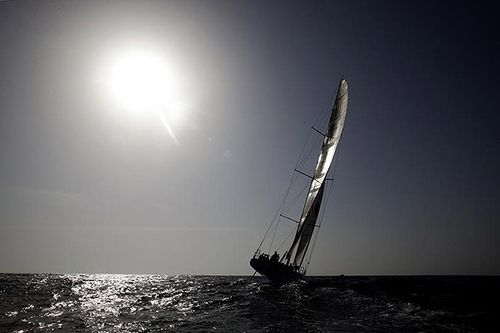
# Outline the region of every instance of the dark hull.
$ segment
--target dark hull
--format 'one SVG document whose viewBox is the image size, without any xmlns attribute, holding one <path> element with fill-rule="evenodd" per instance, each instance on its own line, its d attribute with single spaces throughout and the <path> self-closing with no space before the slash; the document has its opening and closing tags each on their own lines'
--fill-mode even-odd
<svg viewBox="0 0 500 333">
<path fill-rule="evenodd" d="M 290 266 L 277 262 L 273 262 L 266 258 L 251 258 L 250 263 L 251 267 L 254 268 L 257 272 L 266 277 L 273 282 L 282 284 L 295 281 L 304 280 L 304 276 L 295 270 Z"/>
</svg>

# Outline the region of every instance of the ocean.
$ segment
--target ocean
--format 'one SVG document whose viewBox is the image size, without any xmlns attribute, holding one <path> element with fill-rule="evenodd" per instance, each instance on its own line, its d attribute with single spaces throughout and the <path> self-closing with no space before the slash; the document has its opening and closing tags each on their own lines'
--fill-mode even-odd
<svg viewBox="0 0 500 333">
<path fill-rule="evenodd" d="M 212 276 L 121 275 L 116 274 L 0 274 L 0 332 L 253 332 L 466 332 L 499 331 L 500 312 L 498 302 L 500 298 L 500 277 L 476 276 L 362 276 L 310 277 L 307 283 L 295 283 L 277 286 L 260 277 Z"/>
</svg>

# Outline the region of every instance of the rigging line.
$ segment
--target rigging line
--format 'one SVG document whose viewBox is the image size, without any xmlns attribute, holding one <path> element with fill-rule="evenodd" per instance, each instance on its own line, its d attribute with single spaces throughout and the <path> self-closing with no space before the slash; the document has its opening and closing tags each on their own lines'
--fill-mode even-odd
<svg viewBox="0 0 500 333">
<path fill-rule="evenodd" d="M 318 137 L 317 132 L 313 125 L 309 130 L 309 136 L 312 138 L 310 138 L 308 143 L 309 147 L 308 146 L 307 155 L 304 157 L 309 157 L 312 152 L 317 152 L 317 150 L 315 146 L 322 142 L 324 138 L 324 136 L 319 136 Z M 317 139 L 320 138 L 322 139 Z"/>
<path fill-rule="evenodd" d="M 321 137 L 321 140 L 318 140 L 316 135 L 313 136 L 312 134 L 316 134 L 316 130 L 312 126 L 309 130 L 309 135 L 308 133 L 307 139 L 302 150 L 298 160 L 296 164 L 295 169 L 301 169 L 306 162 L 310 161 L 310 157 L 313 152 L 315 153 L 318 151 L 317 146 L 321 146 L 324 137 Z"/>
<path fill-rule="evenodd" d="M 297 178 L 295 174 L 295 171 L 292 171 L 292 175 L 287 189 L 284 195 L 281 203 L 277 210 L 266 231 L 257 249 L 259 251 L 262 246 L 262 245 L 268 236 L 269 233 L 273 225 L 281 212 L 282 212 L 291 189 Z M 308 137 L 305 142 L 303 146 L 299 155 L 299 158 L 296 163 L 296 167 L 294 168 L 297 168 L 300 161 L 300 158 L 304 151 L 307 145 L 307 140 L 308 142 L 310 135 L 311 137 L 311 133 L 309 133 Z"/>
<path fill-rule="evenodd" d="M 283 213 L 285 209 L 286 202 L 291 191 L 291 189 L 298 177 L 295 173 L 294 174 L 293 172 L 291 181 L 288 188 L 280 209 L 280 215 L 276 223 L 276 226 L 274 230 L 273 236 L 270 243 L 268 253 L 270 253 L 272 246 L 274 242 L 278 227 L 281 220 L 281 213 Z"/>
<path fill-rule="evenodd" d="M 309 131 L 308 135 L 299 154 L 295 167 L 296 168 L 298 168 L 299 165 L 302 160 L 303 160 L 302 155 L 303 155 L 306 148 L 310 139 L 312 133 Z"/>
<path fill-rule="evenodd" d="M 309 149 L 307 153 L 304 157 L 302 161 L 298 164 L 296 169 L 302 169 L 306 161 L 309 161 L 311 156 L 313 152 L 317 152 L 317 150 L 315 146 L 319 145 L 318 143 L 311 141 Z"/>
<path fill-rule="evenodd" d="M 274 242 L 275 238 L 281 218 L 281 212 L 282 214 L 285 208 L 286 202 L 291 191 L 291 189 L 298 177 L 294 172 L 292 176 L 289 186 L 283 200 L 282 204 L 280 208 L 280 216 L 278 216 L 275 228 L 274 229 L 273 236 L 269 245 L 268 253 L 272 252 L 271 251 L 272 246 Z"/>
<path fill-rule="evenodd" d="M 314 136 L 310 141 L 307 154 L 304 157 L 301 164 L 297 163 L 296 171 L 299 173 L 302 173 L 297 169 L 302 167 L 305 162 L 309 160 L 312 153 L 317 151 L 316 146 L 322 144 L 323 138 L 320 140 L 314 140 Z M 288 205 L 284 207 L 283 213 L 287 213 L 297 202 L 299 198 L 303 196 L 311 186 L 311 183 L 315 180 L 312 178 L 311 182 L 304 185 L 304 186 L 296 195 Z M 310 137 L 313 132 L 311 128 L 308 138 Z M 297 229 L 297 231 L 299 230 L 300 224 Z M 307 196 L 306 199 L 307 201 Z M 302 215 L 303 211 L 301 214 Z"/>
<path fill-rule="evenodd" d="M 314 142 L 312 137 L 311 136 L 311 131 L 308 136 L 306 144 L 295 166 L 295 169 L 299 169 L 303 168 L 303 165 L 307 162 L 311 155 L 314 147 Z"/>
<path fill-rule="evenodd" d="M 256 251 L 256 252 L 260 250 L 262 246 L 263 243 L 267 237 L 267 236 L 269 232 L 269 231 L 274 223 L 275 219 L 277 215 L 275 215 L 275 216 L 271 221 L 271 222 L 268 227 Z"/>
<path fill-rule="evenodd" d="M 284 240 L 282 241 L 277 250 L 279 251 L 282 247 L 290 238 L 295 232 L 295 230 L 292 230 Z"/>
<path fill-rule="evenodd" d="M 312 127 L 315 128 L 321 129 L 326 133 L 324 127 L 328 127 L 329 121 L 333 112 L 334 104 L 336 100 L 335 95 L 335 91 L 333 91 L 328 99 L 328 101 L 324 103 L 323 112 L 321 112 L 314 122 Z M 321 132 L 318 129 L 317 132 Z"/>
<path fill-rule="evenodd" d="M 270 243 L 268 251 L 269 254 L 271 251 L 272 245 L 273 245 L 276 234 L 278 227 L 279 224 L 281 219 L 281 215 L 278 219 L 277 224 L 276 222 L 276 227 L 274 229 L 273 236 Z"/>
<path fill-rule="evenodd" d="M 283 208 L 285 204 L 290 191 L 297 177 L 295 176 L 295 172 L 293 172 L 288 187 L 287 191 L 286 191 L 281 203 L 277 210 L 262 239 L 257 249 L 259 251 L 262 246 L 262 245 L 267 238 L 270 231 L 272 227 L 279 215 L 283 210 Z"/>
<path fill-rule="evenodd" d="M 268 235 L 268 234 L 276 220 L 279 215 L 280 211 L 281 211 L 281 207 L 279 207 L 269 225 L 264 236 L 261 241 L 257 249 L 258 250 L 260 250 L 261 247 Z"/>
<path fill-rule="evenodd" d="M 328 191 L 327 189 L 323 207 L 319 220 L 318 226 L 318 230 L 315 235 L 313 241 L 307 260 L 307 264 L 305 266 L 306 271 L 310 263 L 316 244 L 319 234 L 319 229 L 321 226 L 326 210 L 327 209 L 330 196 L 333 186 L 331 185 L 332 186 L 328 186 Z"/>
<path fill-rule="evenodd" d="M 332 192 L 333 186 L 333 180 L 328 188 L 323 206 L 324 208 L 321 213 L 318 225 L 321 227 L 326 210 L 328 206 L 329 199 Z M 312 255 L 315 248 L 316 242 L 319 234 L 319 230 L 318 230 L 315 235 L 311 249 L 307 260 L 306 269 L 307 271 L 308 266 L 309 266 Z M 334 160 L 333 167 L 333 172 L 332 179 L 335 179 L 335 176 L 337 168 L 338 160 L 338 156 L 340 155 L 340 151 L 341 143 L 339 142 L 337 149 L 337 153 Z"/>
<path fill-rule="evenodd" d="M 291 188 L 295 185 L 295 183 L 298 178 L 299 177 L 295 174 L 291 177 L 294 177 L 293 181 L 287 192 L 287 194 L 285 200 L 281 206 L 281 210 L 280 212 L 281 214 L 289 210 L 290 206 L 290 204 L 288 204 L 288 207 L 286 201 L 288 201 L 288 196 L 289 196 L 291 192 Z M 295 198 L 291 200 L 293 201 L 297 200 Z"/>
<path fill-rule="evenodd" d="M 316 135 L 314 137 L 311 141 L 311 146 L 307 156 L 307 158 L 308 160 L 313 152 L 316 153 L 318 152 L 318 146 L 321 153 L 321 148 L 323 147 L 323 143 L 325 138 L 324 134 L 320 136 Z M 311 127 L 311 133 L 312 131 L 315 135 L 316 134 L 317 130 L 313 127 Z"/>
<path fill-rule="evenodd" d="M 324 121 L 325 120 L 321 118 L 326 118 L 326 115 L 332 110 L 336 97 L 336 89 L 334 89 L 330 91 L 330 93 L 328 99 L 325 98 L 325 100 L 323 103 L 323 107 L 320 109 L 326 111 L 321 111 L 314 121 L 313 124 L 323 123 Z"/>
<path fill-rule="evenodd" d="M 288 196 L 292 186 L 295 180 L 297 179 L 293 177 L 295 173 L 293 170 L 291 179 L 287 190 L 284 196 L 282 203 L 276 212 L 267 229 L 257 249 L 260 250 L 261 246 L 268 236 L 269 232 L 279 215 L 283 210 Z M 297 160 L 295 168 L 297 169 L 301 167 L 304 163 L 310 156 L 313 150 L 313 143 L 311 140 L 309 151 L 307 154 L 307 158 L 301 158 L 310 140 L 312 134 L 312 130 L 309 130 L 309 133 L 305 142 L 299 155 L 299 159 Z M 331 101 L 335 99 L 335 91 L 333 91 L 330 96 L 329 101 L 324 103 L 325 106 L 321 109 L 327 109 L 324 111 L 320 112 L 316 119 L 313 123 L 313 125 L 318 124 L 321 118 L 326 118 L 327 114 L 331 114 L 331 108 L 328 108 L 328 105 L 331 105 Z"/>
<path fill-rule="evenodd" d="M 310 184 L 307 184 L 303 186 L 303 187 L 295 196 L 283 210 L 283 213 L 288 213 L 291 208 L 296 204 L 299 198 L 303 196 L 303 195 L 307 190 L 309 188 Z"/>
</svg>

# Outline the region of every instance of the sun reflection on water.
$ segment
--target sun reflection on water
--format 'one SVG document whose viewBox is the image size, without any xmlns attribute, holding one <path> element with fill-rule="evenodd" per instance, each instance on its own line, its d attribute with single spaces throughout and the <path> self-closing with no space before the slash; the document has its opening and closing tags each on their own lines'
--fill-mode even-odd
<svg viewBox="0 0 500 333">
<path fill-rule="evenodd" d="M 112 327 L 116 329 L 127 327 L 129 329 L 140 329 L 135 322 L 141 320 L 149 323 L 153 321 L 170 322 L 169 326 L 174 327 L 177 322 L 182 322 L 188 314 L 192 313 L 197 301 L 193 299 L 200 290 L 199 284 L 186 281 L 186 277 L 170 277 L 150 275 L 107 275 L 88 275 L 82 276 L 76 275 L 68 276 L 73 282 L 72 292 L 79 297 L 79 306 L 85 314 L 85 326 L 103 329 Z"/>
</svg>

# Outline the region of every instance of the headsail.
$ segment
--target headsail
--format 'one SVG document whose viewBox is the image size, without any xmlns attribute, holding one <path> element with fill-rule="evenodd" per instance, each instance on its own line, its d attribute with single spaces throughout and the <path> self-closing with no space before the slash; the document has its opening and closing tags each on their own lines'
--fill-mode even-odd
<svg viewBox="0 0 500 333">
<path fill-rule="evenodd" d="M 321 150 L 307 197 L 301 216 L 296 234 L 291 246 L 287 253 L 287 262 L 289 262 L 295 249 L 295 256 L 292 263 L 296 266 L 301 265 L 307 251 L 316 223 L 319 213 L 324 190 L 324 183 L 328 172 L 332 163 L 340 138 L 343 128 L 347 109 L 348 95 L 348 86 L 347 81 L 342 79 L 340 82 L 339 87 L 328 125 L 328 129 L 324 138 Z"/>
</svg>

